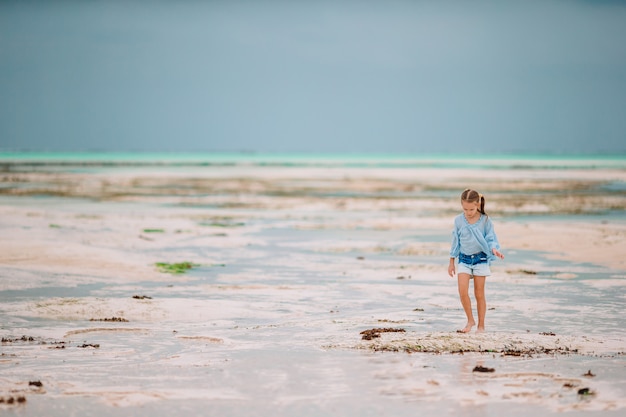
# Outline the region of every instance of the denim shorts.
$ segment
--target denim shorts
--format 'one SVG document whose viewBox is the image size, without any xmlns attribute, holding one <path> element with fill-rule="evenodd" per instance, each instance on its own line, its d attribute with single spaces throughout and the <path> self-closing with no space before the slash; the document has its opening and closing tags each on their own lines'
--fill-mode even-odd
<svg viewBox="0 0 626 417">
<path fill-rule="evenodd" d="M 491 272 L 490 267 L 488 263 L 482 263 L 473 265 L 468 265 L 464 263 L 459 263 L 457 267 L 457 273 L 459 274 L 463 273 L 468 274 L 473 277 L 474 276 L 490 276 Z"/>
<path fill-rule="evenodd" d="M 491 273 L 488 260 L 488 256 L 483 252 L 471 255 L 466 255 L 462 253 L 459 254 L 459 261 L 457 271 L 457 273 L 464 273 L 468 274 L 472 276 L 487 276 L 491 275 Z"/>
</svg>

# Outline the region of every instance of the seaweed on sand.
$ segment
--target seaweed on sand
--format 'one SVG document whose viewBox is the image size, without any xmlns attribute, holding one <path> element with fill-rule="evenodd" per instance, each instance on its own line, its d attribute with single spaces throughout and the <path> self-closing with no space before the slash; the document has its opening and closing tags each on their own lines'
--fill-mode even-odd
<svg viewBox="0 0 626 417">
<path fill-rule="evenodd" d="M 159 270 L 160 272 L 174 274 L 182 274 L 195 267 L 199 267 L 199 264 L 195 264 L 190 262 L 170 263 L 158 262 L 154 264 Z"/>
<path fill-rule="evenodd" d="M 245 223 L 241 222 L 236 222 L 225 219 L 226 220 L 220 221 L 218 220 L 210 222 L 199 222 L 198 224 L 201 226 L 215 227 L 226 228 L 233 228 L 245 226 Z"/>
<path fill-rule="evenodd" d="M 91 318 L 90 321 L 112 322 L 129 322 L 128 320 L 122 317 L 112 317 L 110 318 L 101 318 L 99 319 Z"/>
<path fill-rule="evenodd" d="M 493 372 L 496 370 L 493 368 L 485 367 L 481 366 L 477 366 L 473 368 L 473 372 L 479 372 L 488 373 Z"/>
<path fill-rule="evenodd" d="M 395 332 L 405 332 L 405 329 L 399 328 L 375 328 L 367 330 L 360 332 L 361 336 L 362 334 L 362 340 L 371 340 L 374 338 L 378 338 L 380 337 L 380 333 Z"/>
</svg>

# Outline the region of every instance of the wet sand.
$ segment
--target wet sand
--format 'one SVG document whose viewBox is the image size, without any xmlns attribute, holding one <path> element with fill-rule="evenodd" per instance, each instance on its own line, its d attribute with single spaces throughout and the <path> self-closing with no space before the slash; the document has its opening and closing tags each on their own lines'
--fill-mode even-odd
<svg viewBox="0 0 626 417">
<path fill-rule="evenodd" d="M 626 406 L 626 329 L 622 322 L 626 268 L 623 258 L 626 236 L 625 169 L 453 168 L 270 166 L 265 165 L 189 167 L 24 166 L 17 164 L 4 168 L 0 196 L 0 337 L 0 396 L 1 411 L 26 415 L 67 415 L 67 410 L 88 415 L 166 415 L 172 413 L 246 415 L 252 408 L 262 415 L 415 415 L 481 415 L 505 411 L 514 415 L 570 413 L 620 415 Z M 456 291 L 456 281 L 446 273 L 452 218 L 459 212 L 458 193 L 468 186 L 485 193 L 488 207 L 507 258 L 494 264 L 487 286 L 487 334 L 456 334 L 465 322 Z M 181 274 L 164 273 L 155 263 L 190 262 L 194 267 Z M 378 328 L 403 329 L 364 341 L 360 332 Z M 476 366 L 491 368 L 494 372 L 473 372 Z"/>
</svg>

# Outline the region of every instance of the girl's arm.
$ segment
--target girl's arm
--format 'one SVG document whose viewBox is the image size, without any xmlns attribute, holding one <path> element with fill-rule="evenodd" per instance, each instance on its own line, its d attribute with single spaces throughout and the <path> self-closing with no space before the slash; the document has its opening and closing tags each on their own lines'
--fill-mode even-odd
<svg viewBox="0 0 626 417">
<path fill-rule="evenodd" d="M 452 278 L 455 274 L 455 260 L 458 255 L 460 251 L 459 230 L 455 220 L 455 225 L 452 234 L 452 239 L 450 253 L 450 260 L 448 268 L 448 273 Z"/>
<path fill-rule="evenodd" d="M 455 258 L 452 258 L 451 256 L 448 269 L 448 273 L 450 277 L 454 277 L 455 273 Z"/>
<path fill-rule="evenodd" d="M 456 258 L 459 254 L 460 250 L 459 229 L 455 222 L 454 229 L 452 233 L 451 247 L 450 252 L 450 258 Z"/>
<path fill-rule="evenodd" d="M 490 247 L 492 254 L 501 259 L 504 259 L 504 254 L 500 250 L 500 245 L 494 229 L 493 224 L 489 218 L 485 225 L 485 239 Z"/>
</svg>

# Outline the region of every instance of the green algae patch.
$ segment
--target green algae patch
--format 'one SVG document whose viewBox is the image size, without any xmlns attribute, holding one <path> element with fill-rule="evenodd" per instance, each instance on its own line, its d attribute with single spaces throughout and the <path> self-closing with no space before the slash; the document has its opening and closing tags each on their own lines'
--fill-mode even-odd
<svg viewBox="0 0 626 417">
<path fill-rule="evenodd" d="M 165 231 L 164 229 L 150 228 L 146 228 L 148 229 L 143 229 L 143 232 L 146 233 L 165 233 Z"/>
<path fill-rule="evenodd" d="M 155 264 L 159 271 L 163 273 L 178 274 L 182 274 L 195 267 L 201 266 L 200 265 L 189 262 L 171 263 L 167 263 L 159 262 Z"/>
<path fill-rule="evenodd" d="M 241 222 L 221 221 L 215 221 L 211 222 L 203 222 L 197 223 L 201 226 L 213 227 L 224 228 L 232 228 L 241 227 L 245 226 L 245 223 Z"/>
</svg>

